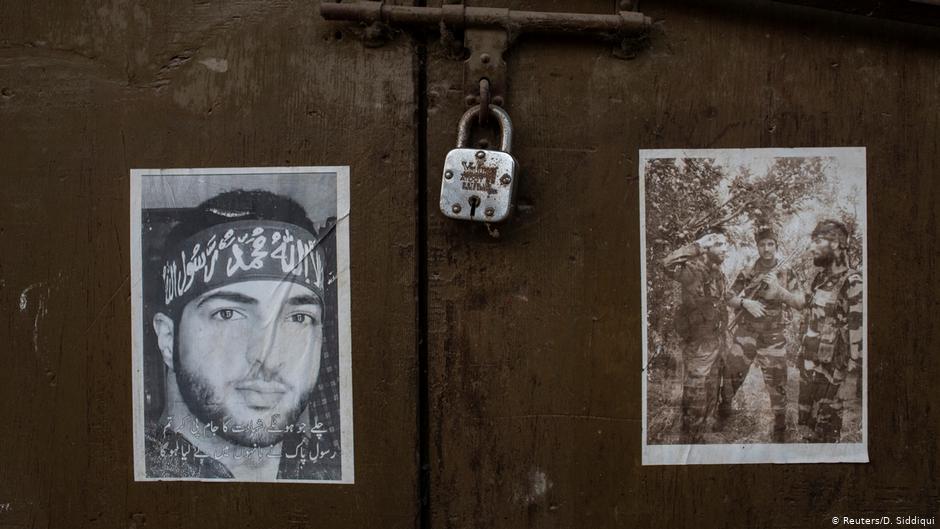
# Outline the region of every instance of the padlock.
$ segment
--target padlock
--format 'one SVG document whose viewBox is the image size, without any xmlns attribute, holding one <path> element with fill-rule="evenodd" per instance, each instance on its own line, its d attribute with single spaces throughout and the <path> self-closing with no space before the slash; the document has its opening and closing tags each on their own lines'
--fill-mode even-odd
<svg viewBox="0 0 940 529">
<path fill-rule="evenodd" d="M 501 129 L 501 150 L 473 149 L 468 147 L 470 124 L 480 111 L 479 105 L 468 110 L 462 117 L 458 126 L 457 147 L 449 152 L 444 163 L 440 205 L 441 212 L 449 218 L 487 222 L 500 222 L 508 218 L 514 206 L 514 193 L 519 175 L 517 162 L 510 153 L 512 140 L 512 125 L 508 112 L 497 106 L 489 105 L 490 112 L 496 117 Z"/>
</svg>

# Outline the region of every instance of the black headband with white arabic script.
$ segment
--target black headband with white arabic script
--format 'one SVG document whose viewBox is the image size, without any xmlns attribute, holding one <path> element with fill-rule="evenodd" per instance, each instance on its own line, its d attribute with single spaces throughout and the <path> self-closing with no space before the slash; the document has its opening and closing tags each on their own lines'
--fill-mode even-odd
<svg viewBox="0 0 940 529">
<path fill-rule="evenodd" d="M 214 225 L 183 240 L 169 253 L 162 269 L 163 305 L 171 311 L 181 310 L 191 299 L 223 285 L 254 280 L 273 280 L 293 282 L 310 288 L 323 302 L 325 283 L 324 272 L 325 258 L 318 240 L 312 233 L 294 224 L 268 220 L 243 220 Z"/>
</svg>

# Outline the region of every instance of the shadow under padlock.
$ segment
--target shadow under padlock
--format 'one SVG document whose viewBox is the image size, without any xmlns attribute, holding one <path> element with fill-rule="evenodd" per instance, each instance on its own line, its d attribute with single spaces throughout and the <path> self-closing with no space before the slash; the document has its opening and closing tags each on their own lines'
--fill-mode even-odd
<svg viewBox="0 0 940 529">
<path fill-rule="evenodd" d="M 445 216 L 456 219 L 492 223 L 505 221 L 512 213 L 518 174 L 518 164 L 510 153 L 513 133 L 511 120 L 507 112 L 498 106 L 490 105 L 491 118 L 486 121 L 497 126 L 496 142 L 475 124 L 480 109 L 479 105 L 469 109 L 462 117 L 458 125 L 457 147 L 449 152 L 444 162 L 441 192 L 440 209 Z M 471 133 L 474 128 L 478 130 L 476 148 L 471 143 Z"/>
</svg>

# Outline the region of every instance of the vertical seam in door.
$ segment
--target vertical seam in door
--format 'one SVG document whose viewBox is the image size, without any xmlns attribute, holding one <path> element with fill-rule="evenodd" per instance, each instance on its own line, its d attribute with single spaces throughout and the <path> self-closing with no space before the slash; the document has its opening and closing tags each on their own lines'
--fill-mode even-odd
<svg viewBox="0 0 940 529">
<path fill-rule="evenodd" d="M 416 347 L 418 366 L 418 415 L 417 419 L 418 439 L 418 487 L 420 506 L 418 521 L 418 529 L 430 529 L 430 503 L 429 424 L 430 417 L 429 400 L 428 317 L 428 189 L 427 159 L 428 153 L 427 123 L 428 117 L 427 64 L 427 35 L 422 31 L 413 37 L 416 60 L 415 99 L 416 103 L 415 126 L 417 152 L 416 203 L 416 281 L 417 285 L 416 336 Z M 416 0 L 415 5 L 421 7 L 426 6 L 426 0 Z"/>
</svg>

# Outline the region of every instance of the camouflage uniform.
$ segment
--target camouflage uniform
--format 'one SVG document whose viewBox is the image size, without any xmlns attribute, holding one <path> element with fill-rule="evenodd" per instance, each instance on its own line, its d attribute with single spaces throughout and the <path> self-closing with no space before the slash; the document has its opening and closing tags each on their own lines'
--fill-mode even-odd
<svg viewBox="0 0 940 529">
<path fill-rule="evenodd" d="M 842 422 L 842 400 L 838 394 L 847 372 L 859 364 L 862 350 L 862 300 L 863 290 L 862 277 L 859 272 L 844 267 L 835 271 L 824 270 L 813 279 L 811 292 L 806 295 L 806 332 L 803 338 L 803 362 L 801 373 L 799 403 L 799 422 L 808 426 L 814 430 L 814 440 L 818 442 L 839 442 Z"/>
<path fill-rule="evenodd" d="M 766 300 L 760 293 L 756 296 L 748 296 L 745 292 L 745 298 L 755 299 L 763 303 L 765 315 L 759 318 L 752 315 L 741 306 L 736 319 L 737 325 L 734 331 L 734 342 L 740 348 L 730 347 L 724 360 L 722 396 L 722 414 L 728 414 L 731 401 L 745 379 L 755 358 L 761 369 L 774 417 L 773 440 L 783 442 L 786 429 L 786 394 L 787 376 L 785 327 L 787 322 L 787 307 L 782 300 Z M 775 273 L 781 286 L 791 292 L 798 289 L 798 282 L 794 273 L 788 268 L 774 269 L 778 262 L 766 267 L 760 260 L 741 272 L 732 287 L 732 292 L 740 294 L 746 289 L 751 292 L 753 283 L 771 271 Z"/>
<path fill-rule="evenodd" d="M 718 401 L 721 353 L 725 346 L 725 334 L 727 326 L 727 293 L 725 277 L 716 263 L 709 262 L 707 257 L 695 243 L 674 252 L 664 260 L 664 264 L 672 277 L 681 284 L 681 302 L 675 318 L 676 330 L 683 342 L 684 377 L 682 403 L 682 437 L 684 443 L 701 443 L 708 417 L 713 414 Z"/>
<path fill-rule="evenodd" d="M 799 422 L 813 429 L 813 442 L 840 442 L 843 402 L 838 392 L 848 373 L 858 366 L 862 354 L 863 316 L 863 285 L 861 273 L 846 267 L 845 247 L 849 234 L 843 223 L 826 219 L 818 223 L 813 233 L 813 239 L 825 239 L 839 244 L 837 256 L 813 280 L 810 292 L 806 294 L 804 302 L 805 313 L 804 322 L 806 328 L 803 341 L 799 404 Z"/>
</svg>

